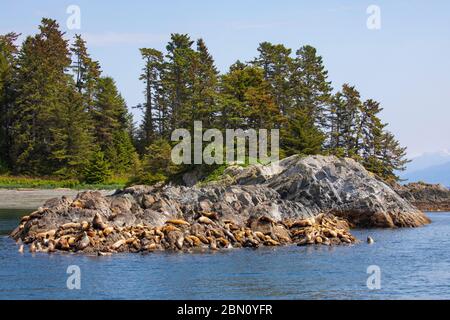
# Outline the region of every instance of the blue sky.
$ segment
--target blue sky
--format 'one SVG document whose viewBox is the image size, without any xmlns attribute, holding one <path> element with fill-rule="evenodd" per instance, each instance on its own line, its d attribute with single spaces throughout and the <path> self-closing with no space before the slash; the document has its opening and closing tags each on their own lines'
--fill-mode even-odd
<svg viewBox="0 0 450 320">
<path fill-rule="evenodd" d="M 115 78 L 122 94 L 130 106 L 143 102 L 143 87 L 138 78 L 142 66 L 138 47 L 152 47 L 163 50 L 172 32 L 188 33 L 194 38 L 203 37 L 216 60 L 217 67 L 223 72 L 237 59 L 249 61 L 257 54 L 256 48 L 261 41 L 281 43 L 294 49 L 306 44 L 314 45 L 323 57 L 334 87 L 338 88 L 346 82 L 356 86 L 364 98 L 372 98 L 381 102 L 384 108 L 383 119 L 390 123 L 389 127 L 409 150 L 411 156 L 426 152 L 450 148 L 450 1 L 378 0 L 328 1 L 270 0 L 184 1 L 80 1 L 42 0 L 38 1 L 2 0 L 0 15 L 0 33 L 15 31 L 26 35 L 35 33 L 42 16 L 56 18 L 69 37 L 78 32 L 86 36 L 91 55 L 101 62 L 104 73 Z M 366 27 L 367 7 L 372 4 L 381 7 L 381 30 L 370 30 Z M 81 30 L 67 30 L 66 22 L 69 16 L 66 12 L 68 5 L 78 5 L 81 10 Z"/>
</svg>

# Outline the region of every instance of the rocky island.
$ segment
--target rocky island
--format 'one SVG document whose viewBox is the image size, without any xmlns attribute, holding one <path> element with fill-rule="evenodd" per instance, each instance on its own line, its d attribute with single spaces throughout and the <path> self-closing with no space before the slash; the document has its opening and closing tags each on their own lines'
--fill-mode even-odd
<svg viewBox="0 0 450 320">
<path fill-rule="evenodd" d="M 66 197 L 51 199 L 35 212 L 22 218 L 20 223 L 11 235 L 17 242 L 29 245 L 30 251 L 52 252 L 56 250 L 104 255 L 120 252 L 151 252 L 161 250 L 172 250 L 187 251 L 243 247 L 274 246 L 289 244 L 307 245 L 312 244 L 331 245 L 350 244 L 358 241 L 350 233 L 351 227 L 373 228 L 418 227 L 431 222 L 424 214 L 385 183 L 370 173 L 354 160 L 323 156 L 293 156 L 267 166 L 253 165 L 245 168 L 237 166 L 228 167 L 218 181 L 204 184 L 200 183 L 190 187 L 173 185 L 135 186 L 119 191 L 109 197 L 97 192 L 83 192 L 72 198 Z"/>
<path fill-rule="evenodd" d="M 447 212 L 450 211 L 450 190 L 446 187 L 440 184 L 429 184 L 422 182 L 415 183 L 411 183 L 401 186 L 402 185 L 397 185 L 394 187 L 397 193 L 398 193 L 404 198 L 411 202 L 415 206 L 419 209 L 424 211 L 437 212 L 443 211 Z"/>
</svg>

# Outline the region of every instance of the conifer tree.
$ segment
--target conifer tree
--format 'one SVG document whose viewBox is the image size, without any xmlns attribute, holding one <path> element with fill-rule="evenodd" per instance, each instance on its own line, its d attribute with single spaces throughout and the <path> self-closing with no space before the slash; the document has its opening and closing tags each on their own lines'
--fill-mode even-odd
<svg viewBox="0 0 450 320">
<path fill-rule="evenodd" d="M 292 50 L 280 44 L 275 45 L 268 42 L 264 42 L 260 44 L 258 49 L 259 55 L 252 63 L 264 70 L 264 78 L 270 85 L 270 91 L 275 103 L 278 107 L 283 115 L 286 115 L 288 110 L 292 104 L 292 85 L 290 79 L 293 66 L 293 59 L 290 57 Z"/>
<path fill-rule="evenodd" d="M 140 48 L 141 55 L 145 62 L 145 65 L 140 76 L 140 80 L 144 81 L 145 87 L 144 93 L 145 95 L 145 102 L 143 105 L 144 115 L 142 124 L 140 129 L 139 146 L 141 153 L 146 149 L 157 136 L 157 134 L 162 134 L 164 130 L 167 115 L 163 104 L 162 93 L 162 86 L 161 79 L 164 65 L 163 58 L 163 54 L 157 50 L 149 48 Z"/>
<path fill-rule="evenodd" d="M 109 177 L 110 179 L 111 173 L 110 166 L 109 162 L 105 158 L 104 153 L 100 151 L 96 151 L 98 152 L 94 152 L 88 164 L 85 168 L 84 173 L 84 182 L 91 184 L 98 184 L 106 182 Z"/>
<path fill-rule="evenodd" d="M 15 43 L 19 35 L 15 33 L 9 33 L 4 35 L 0 35 L 0 171 L 6 171 L 11 164 L 10 157 L 10 152 L 12 141 L 11 131 L 12 119 L 12 113 L 14 105 L 15 95 L 14 83 L 17 66 L 16 67 L 18 49 Z"/>
<path fill-rule="evenodd" d="M 52 158 L 55 161 L 56 165 L 52 174 L 67 178 L 77 178 L 83 171 L 96 148 L 91 131 L 89 114 L 85 110 L 85 106 L 83 102 L 83 97 L 73 86 L 68 88 L 67 92 L 59 93 L 64 96 L 66 100 L 56 111 L 55 115 L 57 122 L 52 129 L 53 140 L 49 142 L 52 152 Z"/>
<path fill-rule="evenodd" d="M 128 111 L 124 100 L 120 94 L 113 79 L 109 77 L 103 77 L 99 79 L 94 103 L 93 118 L 95 126 L 95 138 L 102 151 L 105 152 L 107 148 L 113 144 L 114 132 L 119 131 L 128 131 L 130 125 Z"/>
<path fill-rule="evenodd" d="M 332 101 L 330 108 L 329 120 L 331 129 L 330 131 L 329 148 L 331 153 L 339 156 L 354 157 L 358 156 L 358 141 L 360 132 L 360 112 L 362 105 L 359 92 L 353 87 L 349 86 L 348 84 L 344 84 L 341 91 L 336 94 Z"/>
<path fill-rule="evenodd" d="M 63 39 L 63 33 L 59 30 L 59 26 L 55 20 L 44 18 L 39 28 L 39 33 L 32 37 L 28 37 L 23 44 L 18 57 L 17 94 L 14 111 L 14 138 L 12 152 L 12 158 L 14 162 L 14 171 L 19 172 L 24 172 L 32 174 L 50 174 L 58 167 L 59 161 L 53 157 L 55 151 L 52 147 L 55 140 L 53 128 L 57 127 L 59 120 L 57 116 L 59 109 L 64 108 L 64 104 L 67 103 L 66 94 L 69 90 L 70 76 L 66 73 L 71 63 L 67 40 Z"/>
<path fill-rule="evenodd" d="M 113 133 L 113 141 L 112 145 L 108 146 L 105 153 L 105 159 L 107 159 L 110 164 L 111 169 L 113 173 L 121 175 L 131 173 L 133 168 L 136 164 L 136 151 L 131 138 L 128 132 L 124 130 L 120 130 Z"/>
<path fill-rule="evenodd" d="M 381 143 L 381 151 L 380 156 L 381 164 L 380 168 L 382 169 L 381 172 L 378 172 L 381 177 L 388 181 L 398 181 L 399 178 L 396 172 L 405 170 L 406 164 L 411 161 L 406 158 L 406 148 L 401 146 L 392 133 L 388 131 L 383 133 Z"/>
<path fill-rule="evenodd" d="M 217 109 L 218 70 L 215 68 L 214 60 L 209 52 L 203 39 L 199 39 L 197 42 L 197 50 L 195 56 L 194 63 L 192 64 L 194 80 L 192 91 L 193 115 L 194 120 L 198 121 L 202 121 L 204 128 L 211 128 L 218 110 Z"/>
<path fill-rule="evenodd" d="M 92 111 L 96 87 L 101 73 L 100 65 L 98 61 L 93 60 L 88 53 L 86 45 L 86 41 L 82 39 L 81 35 L 75 35 L 75 39 L 71 49 L 74 59 L 73 63 L 71 67 L 75 75 L 76 87 L 79 93 L 82 94 L 86 111 Z"/>
<path fill-rule="evenodd" d="M 195 60 L 196 53 L 192 48 L 193 42 L 187 34 L 171 34 L 171 40 L 166 47 L 167 51 L 166 71 L 163 84 L 167 94 L 168 103 L 171 108 L 171 116 L 170 131 L 177 128 L 181 128 L 192 129 L 194 120 L 192 110 L 193 106 L 192 93 L 193 83 L 194 77 L 192 73 L 192 64 Z"/>
<path fill-rule="evenodd" d="M 310 46 L 304 46 L 296 52 L 296 56 L 293 62 L 292 74 L 290 79 L 293 92 L 293 107 L 306 110 L 317 126 L 324 131 L 327 125 L 326 120 L 326 111 L 329 105 L 332 89 L 331 84 L 328 80 L 328 72 L 325 68 L 322 57 L 318 55 L 316 49 Z"/>
<path fill-rule="evenodd" d="M 270 93 L 270 87 L 267 81 L 264 80 L 264 74 L 262 68 L 245 65 L 238 61 L 232 66 L 227 74 L 223 75 L 220 83 L 222 128 L 261 129 L 272 129 L 278 127 L 282 120 L 279 108 L 276 105 Z"/>
<path fill-rule="evenodd" d="M 322 153 L 322 147 L 325 137 L 324 135 L 313 122 L 309 114 L 306 110 L 296 109 L 292 117 L 288 122 L 287 127 L 282 129 L 281 142 L 282 151 L 286 157 L 296 154 L 309 155 L 313 155 Z"/>
</svg>

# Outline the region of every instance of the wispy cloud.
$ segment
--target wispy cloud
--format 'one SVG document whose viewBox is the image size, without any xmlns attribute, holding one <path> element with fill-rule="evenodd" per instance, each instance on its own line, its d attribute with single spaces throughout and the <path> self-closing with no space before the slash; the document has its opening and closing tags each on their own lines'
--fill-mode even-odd
<svg viewBox="0 0 450 320">
<path fill-rule="evenodd" d="M 104 46 L 127 45 L 145 45 L 158 43 L 163 42 L 167 40 L 167 36 L 162 34 L 140 33 L 126 33 L 109 32 L 105 33 L 81 33 L 84 39 L 87 41 L 88 45 L 97 46 Z"/>
</svg>

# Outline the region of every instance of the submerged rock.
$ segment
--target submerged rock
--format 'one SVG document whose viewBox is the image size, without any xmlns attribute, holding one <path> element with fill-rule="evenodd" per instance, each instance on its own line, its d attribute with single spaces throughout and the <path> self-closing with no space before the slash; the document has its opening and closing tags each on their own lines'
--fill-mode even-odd
<svg viewBox="0 0 450 320">
<path fill-rule="evenodd" d="M 416 227 L 429 222 L 428 218 L 384 183 L 369 173 L 354 160 L 320 156 L 305 157 L 293 156 L 269 166 L 257 165 L 238 170 L 229 169 L 225 172 L 234 172 L 234 177 L 226 176 L 222 181 L 198 187 L 163 185 L 130 187 L 111 196 L 104 196 L 97 192 L 82 192 L 73 199 L 65 197 L 50 200 L 39 210 L 22 219 L 20 224 L 11 236 L 33 246 L 36 251 L 47 251 L 51 239 L 56 250 L 91 252 L 131 252 L 165 250 L 217 249 L 235 247 L 273 246 L 290 243 L 331 245 L 352 243 L 356 241 L 348 231 L 351 226 L 366 227 Z"/>
</svg>

